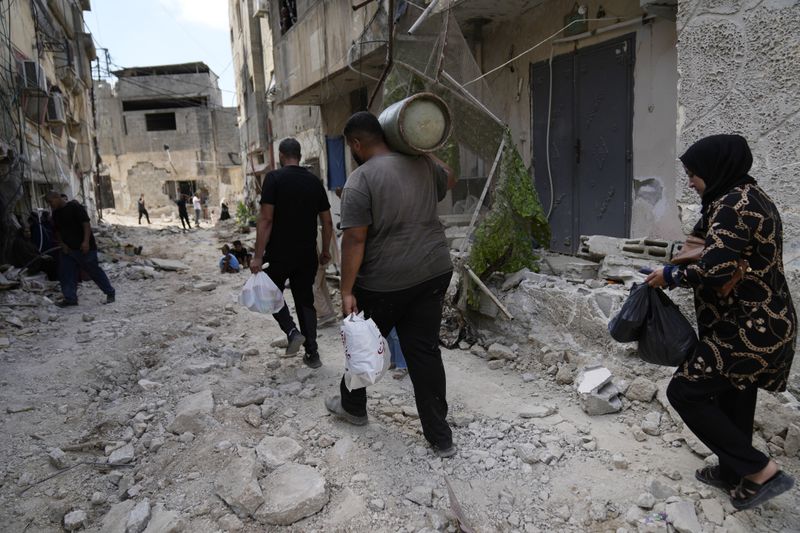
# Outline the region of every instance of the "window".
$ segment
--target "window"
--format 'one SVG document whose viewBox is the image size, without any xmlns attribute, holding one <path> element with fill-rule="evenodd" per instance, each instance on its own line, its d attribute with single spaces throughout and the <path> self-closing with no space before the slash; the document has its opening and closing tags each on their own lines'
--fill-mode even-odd
<svg viewBox="0 0 800 533">
<path fill-rule="evenodd" d="M 165 131 L 176 130 L 176 120 L 175 113 L 154 113 L 145 115 L 146 123 L 146 131 Z"/>
</svg>

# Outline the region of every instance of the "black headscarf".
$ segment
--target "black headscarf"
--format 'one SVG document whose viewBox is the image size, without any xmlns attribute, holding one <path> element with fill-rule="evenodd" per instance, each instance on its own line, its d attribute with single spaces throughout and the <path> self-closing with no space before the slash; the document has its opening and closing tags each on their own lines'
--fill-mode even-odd
<svg viewBox="0 0 800 533">
<path fill-rule="evenodd" d="M 703 214 L 705 214 L 710 204 L 736 187 L 757 182 L 748 174 L 752 166 L 753 160 L 751 151 L 746 140 L 741 135 L 712 135 L 704 138 L 694 143 L 680 158 L 685 167 L 694 175 L 704 180 L 706 187 L 702 197 Z"/>
</svg>

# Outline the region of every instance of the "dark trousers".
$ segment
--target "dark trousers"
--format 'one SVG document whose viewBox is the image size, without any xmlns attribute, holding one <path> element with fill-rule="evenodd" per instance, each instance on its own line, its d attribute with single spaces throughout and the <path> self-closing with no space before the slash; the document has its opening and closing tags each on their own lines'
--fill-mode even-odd
<svg viewBox="0 0 800 533">
<path fill-rule="evenodd" d="M 758 389 L 755 385 L 742 390 L 737 389 L 723 376 L 697 381 L 692 381 L 676 376 L 671 381 L 667 389 L 667 397 L 691 431 L 709 448 L 718 456 L 722 478 L 732 484 L 737 484 L 742 477 L 758 472 L 767 466 L 769 458 L 752 446 L 753 425 Z"/>
<path fill-rule="evenodd" d="M 99 265 L 96 250 L 91 250 L 85 254 L 80 251 L 71 250 L 67 253 L 62 253 L 59 262 L 59 279 L 63 296 L 66 301 L 73 302 L 77 302 L 77 282 L 81 270 L 85 271 L 103 292 L 107 295 L 114 295 L 115 291 L 103 269 Z"/>
<path fill-rule="evenodd" d="M 148 211 L 145 209 L 140 209 L 138 213 L 138 223 L 141 224 L 141 223 L 142 216 L 146 216 L 147 221 L 149 225 L 151 223 L 149 217 Z"/>
<path fill-rule="evenodd" d="M 270 263 L 266 273 L 279 288 L 283 290 L 288 279 L 294 301 L 300 331 L 306 339 L 304 345 L 306 352 L 310 354 L 319 351 L 316 338 L 317 320 L 314 302 L 313 288 L 317 269 L 317 262 L 314 260 L 302 265 L 285 264 L 273 262 Z M 279 312 L 273 315 L 283 332 L 289 335 L 292 330 L 297 328 L 286 303 Z"/>
<path fill-rule="evenodd" d="M 394 292 L 375 292 L 356 288 L 354 292 L 359 310 L 364 311 L 366 317 L 373 319 L 384 337 L 388 337 L 392 329 L 396 329 L 402 351 L 406 361 L 425 438 L 432 444 L 447 449 L 452 443 L 452 432 L 446 420 L 448 409 L 446 398 L 446 377 L 439 345 L 439 336 L 444 298 L 453 273 L 448 273 L 408 289 Z M 340 386 L 342 405 L 347 412 L 357 416 L 366 416 L 366 388 L 348 391 L 343 377 Z"/>
<path fill-rule="evenodd" d="M 188 214 L 188 212 L 184 210 L 185 211 L 179 211 L 179 215 L 183 229 L 191 229 L 191 223 Z"/>
</svg>

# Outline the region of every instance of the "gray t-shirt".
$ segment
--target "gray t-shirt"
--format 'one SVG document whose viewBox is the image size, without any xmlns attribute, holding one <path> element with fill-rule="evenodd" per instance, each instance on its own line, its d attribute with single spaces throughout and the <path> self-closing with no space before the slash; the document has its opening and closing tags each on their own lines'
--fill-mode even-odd
<svg viewBox="0 0 800 533">
<path fill-rule="evenodd" d="M 391 292 L 409 288 L 449 272 L 453 269 L 443 226 L 437 216 L 437 203 L 445 197 L 447 190 L 447 176 L 444 170 L 427 157 L 393 153 L 373 157 L 350 175 L 343 189 L 341 207 L 341 225 L 343 229 L 368 226 L 365 255 L 355 283 L 358 287 L 375 292 Z"/>
</svg>

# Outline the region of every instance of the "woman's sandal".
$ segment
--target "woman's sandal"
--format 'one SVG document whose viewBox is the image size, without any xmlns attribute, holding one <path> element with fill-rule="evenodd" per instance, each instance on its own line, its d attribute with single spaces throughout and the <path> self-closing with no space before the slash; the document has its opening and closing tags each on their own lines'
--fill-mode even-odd
<svg viewBox="0 0 800 533">
<path fill-rule="evenodd" d="M 779 495 L 791 489 L 794 484 L 794 478 L 779 470 L 775 475 L 761 485 L 743 477 L 739 484 L 733 491 L 731 498 L 732 505 L 738 510 L 745 510 L 754 508 Z"/>
<path fill-rule="evenodd" d="M 721 478 L 720 468 L 717 464 L 716 466 L 708 466 L 695 471 L 695 478 L 702 483 L 709 485 L 730 493 L 736 486 Z"/>
</svg>

